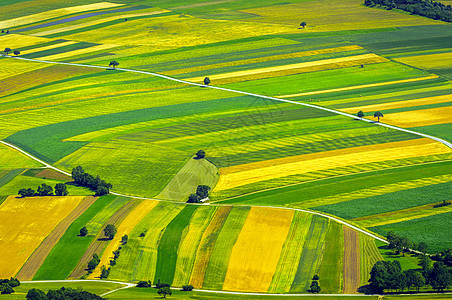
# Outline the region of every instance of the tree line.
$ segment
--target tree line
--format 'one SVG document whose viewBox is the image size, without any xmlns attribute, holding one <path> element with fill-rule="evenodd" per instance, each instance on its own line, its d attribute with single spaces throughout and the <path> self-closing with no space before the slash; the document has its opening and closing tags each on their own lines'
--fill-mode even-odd
<svg viewBox="0 0 452 300">
<path fill-rule="evenodd" d="M 409 12 L 409 13 L 422 16 L 433 19 L 448 22 L 452 22 L 452 7 L 450 4 L 446 5 L 440 2 L 429 0 L 365 0 L 364 5 L 372 7 L 376 5 L 379 5 L 389 10 L 394 8 Z"/>
<path fill-rule="evenodd" d="M 95 196 L 100 196 L 108 194 L 110 189 L 112 188 L 112 185 L 101 179 L 98 175 L 95 177 L 90 174 L 85 172 L 81 166 L 77 166 L 77 167 L 73 169 L 71 174 L 73 179 L 78 185 L 90 188 L 91 190 L 95 191 Z"/>
<path fill-rule="evenodd" d="M 54 189 L 50 186 L 44 183 L 40 186 L 39 185 L 36 192 L 34 189 L 28 188 L 23 188 L 18 191 L 18 193 L 22 198 L 26 197 L 39 196 L 53 196 L 55 191 L 55 196 L 67 196 L 69 192 L 68 192 L 66 184 L 62 183 L 58 183 L 56 184 Z"/>
<path fill-rule="evenodd" d="M 26 300 L 63 300 L 61 299 L 70 300 L 77 300 L 81 299 L 86 300 L 102 300 L 106 299 L 94 294 L 86 291 L 82 291 L 75 289 L 62 287 L 61 289 L 57 290 L 50 290 L 46 293 L 39 289 L 34 288 L 29 290 L 26 296 Z"/>
<path fill-rule="evenodd" d="M 20 285 L 20 281 L 18 279 L 10 277 L 12 278 L 8 279 L 0 279 L 0 293 L 3 294 L 10 294 L 14 293 L 14 288 Z"/>
</svg>

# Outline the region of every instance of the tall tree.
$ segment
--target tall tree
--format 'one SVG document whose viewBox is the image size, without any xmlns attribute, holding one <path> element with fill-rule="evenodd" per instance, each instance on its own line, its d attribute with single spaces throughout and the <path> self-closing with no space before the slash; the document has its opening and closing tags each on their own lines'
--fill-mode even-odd
<svg viewBox="0 0 452 300">
<path fill-rule="evenodd" d="M 204 83 L 205 85 L 209 85 L 211 82 L 210 78 L 209 77 L 205 77 L 204 79 Z"/>
<path fill-rule="evenodd" d="M 363 111 L 361 109 L 357 114 L 357 116 L 361 119 L 365 116 Z"/>
<path fill-rule="evenodd" d="M 109 67 L 113 66 L 114 69 L 120 64 L 116 61 L 114 60 L 109 63 Z"/>
<path fill-rule="evenodd" d="M 55 186 L 55 195 L 58 196 L 67 196 L 68 194 L 67 186 L 63 183 L 57 183 Z"/>
<path fill-rule="evenodd" d="M 162 298 L 166 298 L 167 295 L 172 295 L 172 291 L 171 291 L 170 287 L 164 286 L 166 287 L 163 287 L 158 290 L 158 294 L 162 296 L 164 297 Z"/>
<path fill-rule="evenodd" d="M 14 50 L 13 54 L 14 53 L 17 57 L 21 52 L 18 50 Z"/>
<path fill-rule="evenodd" d="M 12 51 L 11 49 L 7 47 L 7 49 L 6 47 L 4 51 L 8 56 L 8 53 Z"/>
<path fill-rule="evenodd" d="M 104 233 L 106 237 L 107 237 L 111 240 L 113 239 L 117 231 L 117 230 L 116 226 L 112 224 L 108 224 L 104 229 Z"/>
<path fill-rule="evenodd" d="M 380 122 L 380 117 L 384 117 L 382 113 L 379 111 L 378 111 L 374 113 L 374 118 L 378 118 L 378 122 Z"/>
</svg>

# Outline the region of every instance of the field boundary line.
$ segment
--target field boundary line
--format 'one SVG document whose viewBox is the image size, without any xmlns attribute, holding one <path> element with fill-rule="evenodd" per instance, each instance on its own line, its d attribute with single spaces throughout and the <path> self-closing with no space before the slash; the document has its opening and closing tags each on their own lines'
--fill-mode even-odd
<svg viewBox="0 0 452 300">
<path fill-rule="evenodd" d="M 184 80 L 174 78 L 169 76 L 147 71 L 136 70 L 123 68 L 119 68 L 113 69 L 110 67 L 72 63 L 59 62 L 25 58 L 22 57 L 6 55 L 2 54 L 1 56 L 16 59 L 44 63 L 65 65 L 72 66 L 76 66 L 110 70 L 114 70 L 137 73 L 150 75 L 190 85 L 208 88 L 230 92 L 276 101 L 284 102 L 318 109 L 345 116 L 350 118 L 357 119 L 355 115 L 350 114 L 332 109 L 311 104 L 284 99 L 247 92 L 215 86 L 200 84 Z M 368 119 L 362 118 L 361 121 L 362 121 L 397 130 L 424 137 L 429 138 L 442 143 L 452 149 L 452 143 L 437 137 L 414 131 L 383 123 L 373 121 Z"/>
</svg>

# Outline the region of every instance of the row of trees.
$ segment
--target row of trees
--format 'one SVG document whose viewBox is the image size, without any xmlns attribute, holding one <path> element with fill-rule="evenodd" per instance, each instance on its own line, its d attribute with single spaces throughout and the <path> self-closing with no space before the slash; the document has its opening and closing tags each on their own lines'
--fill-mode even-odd
<svg viewBox="0 0 452 300">
<path fill-rule="evenodd" d="M 6 30 L 6 33 L 4 29 L 2 29 L 1 33 L 4 33 L 9 34 L 9 29 Z"/>
<path fill-rule="evenodd" d="M 63 300 L 61 299 L 68 300 L 77 300 L 81 299 L 86 300 L 101 300 L 106 299 L 94 294 L 86 291 L 82 291 L 69 288 L 62 287 L 61 289 L 57 290 L 49 290 L 46 295 L 44 291 L 34 288 L 29 290 L 26 296 L 26 300 Z"/>
<path fill-rule="evenodd" d="M 55 189 L 54 189 L 50 186 L 44 183 L 40 186 L 38 186 L 37 191 L 34 190 L 30 188 L 25 189 L 25 188 L 19 190 L 18 193 L 22 198 L 26 197 L 37 196 L 50 196 L 54 195 L 54 190 L 56 196 L 67 196 L 69 192 L 68 193 L 67 186 L 63 183 L 58 183 L 55 185 Z"/>
<path fill-rule="evenodd" d="M 5 55 L 9 55 L 10 51 L 11 53 L 12 51 L 11 49 L 7 47 L 7 48 L 4 49 L 4 52 L 7 54 Z M 17 57 L 20 53 L 20 52 L 19 50 L 14 50 L 13 54 L 14 53 Z"/>
<path fill-rule="evenodd" d="M 20 283 L 18 279 L 10 277 L 12 278 L 8 279 L 0 279 L 0 294 L 10 294 L 14 293 L 14 288 L 20 285 Z"/>
<path fill-rule="evenodd" d="M 378 123 L 381 117 L 384 117 L 382 113 L 379 111 L 378 111 L 374 113 L 374 118 L 378 118 Z M 364 112 L 360 110 L 357 114 L 357 116 L 361 119 L 365 116 Z"/>
<path fill-rule="evenodd" d="M 432 268 L 430 263 L 425 264 L 421 261 L 430 261 L 427 255 L 423 255 L 420 262 L 423 266 L 422 270 L 416 269 L 411 269 L 402 272 L 400 262 L 396 260 L 391 262 L 387 261 L 379 261 L 374 264 L 370 274 L 369 285 L 373 293 L 382 293 L 386 290 L 394 291 L 401 291 L 415 287 L 419 291 L 420 288 L 426 285 L 430 285 L 435 290 L 442 291 L 452 284 L 452 268 L 448 267 L 442 262 L 435 262 Z"/>
<path fill-rule="evenodd" d="M 429 0 L 365 0 L 364 3 L 367 6 L 371 6 L 380 5 L 389 10 L 395 8 L 406 11 L 412 14 L 418 15 L 437 20 L 440 20 L 448 22 L 452 22 L 452 7 L 450 4 L 446 5 L 440 2 Z"/>
<path fill-rule="evenodd" d="M 112 185 L 101 179 L 98 175 L 95 177 L 90 174 L 85 172 L 81 166 L 78 166 L 72 170 L 72 177 L 75 182 L 76 183 L 81 186 L 87 187 L 95 191 L 95 196 L 101 196 L 109 193 L 109 191 L 112 187 Z"/>
</svg>

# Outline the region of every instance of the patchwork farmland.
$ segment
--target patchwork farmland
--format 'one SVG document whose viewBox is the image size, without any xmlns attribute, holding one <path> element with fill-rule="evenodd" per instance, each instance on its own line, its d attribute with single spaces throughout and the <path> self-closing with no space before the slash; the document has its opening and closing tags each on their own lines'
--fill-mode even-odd
<svg viewBox="0 0 452 300">
<path fill-rule="evenodd" d="M 313 292 L 311 284 L 316 274 L 323 294 L 355 294 L 368 284 L 372 267 L 379 260 L 400 260 L 403 269 L 416 268 L 417 257 L 388 254 L 385 238 L 389 231 L 427 246 L 431 255 L 450 249 L 452 238 L 450 230 L 452 190 L 451 81 L 452 26 L 448 23 L 392 9 L 364 6 L 362 0 L 330 1 L 322 0 L 208 1 L 162 0 L 152 1 L 106 1 L 86 0 L 67 3 L 55 1 L 17 0 L 0 4 L 0 71 L 0 250 L 0 278 L 16 277 L 21 280 L 101 279 L 104 267 L 109 268 L 108 280 L 131 283 L 142 281 L 169 283 L 173 288 L 191 284 L 196 289 L 231 292 L 290 294 Z M 111 184 L 111 194 L 98 197 L 90 188 L 77 185 L 68 174 L 77 166 Z M 69 195 L 20 197 L 18 190 L 65 183 Z M 201 184 L 210 187 L 207 205 L 185 203 Z M 148 293 L 133 289 L 107 295 L 116 298 L 142 299 Z M 82 284 L 100 295 L 118 286 L 92 286 L 89 280 Z M 111 223 L 118 229 L 113 239 L 105 238 L 104 229 Z M 99 264 L 87 272 L 94 254 L 99 258 Z M 198 157 L 197 152 L 202 149 L 206 157 Z M 25 299 L 26 290 L 16 296 Z M 88 233 L 83 236 L 80 229 L 85 227 Z"/>
</svg>

